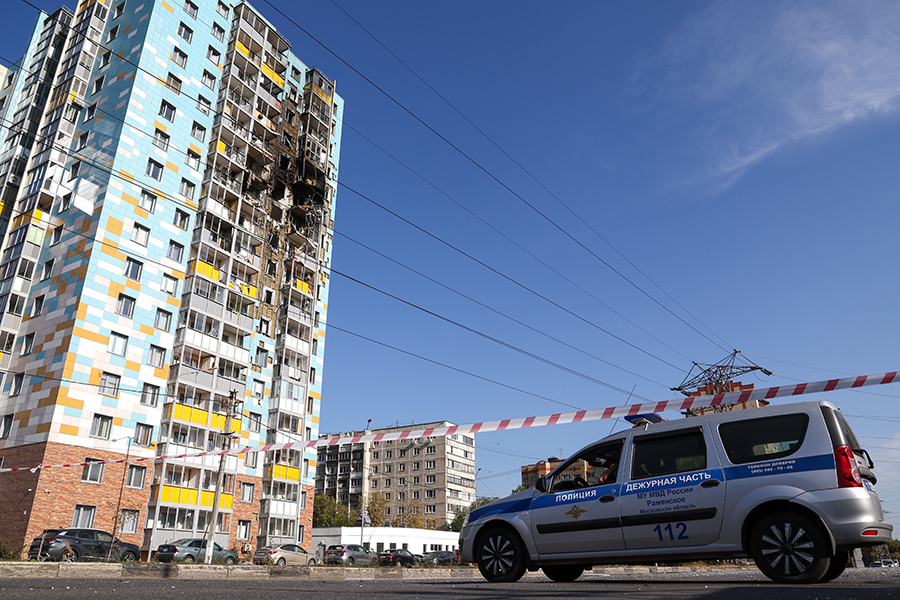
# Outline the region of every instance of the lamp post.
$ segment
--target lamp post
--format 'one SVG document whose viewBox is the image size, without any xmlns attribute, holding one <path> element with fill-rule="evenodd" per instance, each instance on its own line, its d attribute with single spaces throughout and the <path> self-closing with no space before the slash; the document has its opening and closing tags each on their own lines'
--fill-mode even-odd
<svg viewBox="0 0 900 600">
<path fill-rule="evenodd" d="M 123 476 L 117 503 L 114 522 L 113 532 L 113 541 L 110 545 L 107 557 L 107 561 L 109 562 L 116 537 L 123 493 L 128 470 L 128 460 L 130 457 L 130 448 L 133 440 L 133 436 L 127 436 L 128 441 L 125 461 L 123 465 Z M 120 441 L 124 438 L 120 438 L 112 441 Z"/>
</svg>

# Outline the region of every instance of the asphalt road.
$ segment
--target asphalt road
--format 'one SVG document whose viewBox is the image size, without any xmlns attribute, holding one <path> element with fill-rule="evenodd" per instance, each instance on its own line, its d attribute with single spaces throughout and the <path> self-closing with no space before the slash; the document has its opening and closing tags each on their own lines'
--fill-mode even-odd
<svg viewBox="0 0 900 600">
<path fill-rule="evenodd" d="M 900 600 L 900 568 L 888 569 L 852 569 L 830 584 L 807 586 L 790 586 L 774 584 L 753 569 L 735 570 L 715 570 L 706 572 L 623 575 L 587 575 L 573 583 L 559 584 L 542 577 L 527 577 L 516 584 L 492 584 L 482 581 L 322 581 L 271 580 L 265 581 L 195 581 L 155 579 L 66 580 L 12 579 L 0 580 L 0 597 L 19 600 L 165 600 L 169 599 L 302 600 L 345 600 L 349 599 L 382 600 L 410 600 L 442 598 L 461 600 L 501 599 L 568 600 L 608 598 L 619 600 L 682 600 L 686 599 L 747 600 Z"/>
</svg>

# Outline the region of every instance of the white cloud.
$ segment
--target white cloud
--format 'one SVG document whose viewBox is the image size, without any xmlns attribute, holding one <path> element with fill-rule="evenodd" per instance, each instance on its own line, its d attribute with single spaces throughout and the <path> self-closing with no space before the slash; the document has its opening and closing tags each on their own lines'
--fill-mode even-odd
<svg viewBox="0 0 900 600">
<path fill-rule="evenodd" d="M 636 83 L 652 87 L 657 107 L 688 122 L 691 144 L 704 150 L 707 169 L 691 183 L 723 188 L 738 179 L 750 168 L 789 145 L 809 142 L 851 123 L 867 119 L 890 117 L 900 112 L 900 3 L 894 2 L 855 2 L 717 3 L 685 20 L 665 41 L 657 54 L 642 64 Z"/>
</svg>

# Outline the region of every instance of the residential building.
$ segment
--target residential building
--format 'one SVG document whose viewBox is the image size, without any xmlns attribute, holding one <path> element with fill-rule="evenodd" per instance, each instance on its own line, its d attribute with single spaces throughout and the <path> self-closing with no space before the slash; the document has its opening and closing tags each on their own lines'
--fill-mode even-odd
<svg viewBox="0 0 900 600">
<path fill-rule="evenodd" d="M 316 479 L 316 493 L 334 497 L 339 504 L 347 504 L 350 511 L 359 511 L 361 499 L 365 504 L 374 493 L 382 494 L 387 502 L 386 521 L 395 527 L 405 526 L 411 513 L 420 515 L 423 522 L 441 525 L 450 523 L 458 512 L 467 510 L 475 498 L 475 442 L 473 436 L 454 434 L 447 436 L 424 437 L 416 439 L 387 440 L 319 446 Z M 357 432 L 323 435 L 322 439 L 329 439 L 399 432 L 410 428 L 421 429 L 452 427 L 453 423 L 442 421 L 403 427 L 388 427 Z"/>
<path fill-rule="evenodd" d="M 547 460 L 527 465 L 521 467 L 521 478 L 523 486 L 530 487 L 540 478 L 546 476 L 559 466 L 563 461 L 556 457 L 549 457 Z M 573 480 L 577 477 L 589 482 L 595 482 L 605 469 L 590 466 L 584 461 L 576 461 L 562 472 L 561 476 L 562 480 Z"/>
<path fill-rule="evenodd" d="M 31 467 L 139 457 L 158 460 L 0 473 L 0 503 L 17 509 L 0 521 L 0 538 L 14 545 L 30 542 L 43 528 L 78 525 L 113 530 L 147 552 L 175 538 L 201 536 L 213 526 L 220 545 L 246 547 L 294 540 L 310 546 L 315 451 L 274 451 L 228 456 L 217 524 L 210 523 L 220 457 L 174 458 L 238 445 L 257 446 L 318 438 L 329 276 L 343 104 L 332 81 L 291 52 L 289 41 L 248 2 L 213 0 L 84 0 L 74 9 L 39 14 L 23 58 L 0 80 L 0 372 L 0 467 Z"/>
</svg>

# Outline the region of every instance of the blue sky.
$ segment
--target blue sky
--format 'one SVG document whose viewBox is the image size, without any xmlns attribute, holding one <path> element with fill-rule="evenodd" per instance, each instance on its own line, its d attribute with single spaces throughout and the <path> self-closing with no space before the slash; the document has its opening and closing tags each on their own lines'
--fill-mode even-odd
<svg viewBox="0 0 900 600">
<path fill-rule="evenodd" d="M 327 432 L 411 423 L 445 419 L 465 423 L 671 398 L 693 362 L 714 363 L 735 349 L 775 374 L 742 378 L 761 387 L 900 369 L 896 224 L 900 215 L 897 141 L 900 137 L 900 6 L 896 2 L 639 3 L 437 2 L 272 1 L 332 51 L 334 55 L 259 0 L 255 6 L 292 41 L 294 53 L 335 80 L 346 107 L 338 197 L 321 426 Z M 478 495 L 504 495 L 519 483 L 518 466 L 553 455 L 565 455 L 623 425 L 604 422 L 478 435 Z M 879 492 L 895 526 L 900 526 L 900 388 L 896 385 L 813 396 L 841 407 L 875 461 Z M 16 58 L 24 45 L 25 27 L 0 40 L 0 57 Z M 6 1 L 7 19 L 31 24 L 35 11 L 19 0 Z M 32 0 L 50 11 L 59 4 Z"/>
</svg>

